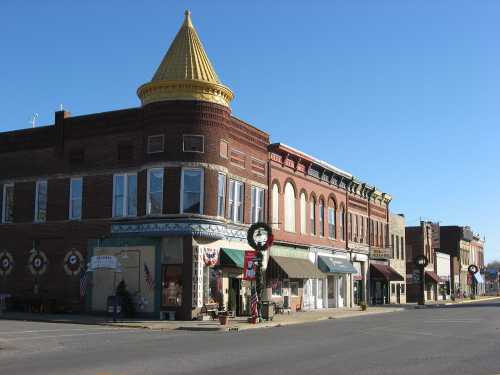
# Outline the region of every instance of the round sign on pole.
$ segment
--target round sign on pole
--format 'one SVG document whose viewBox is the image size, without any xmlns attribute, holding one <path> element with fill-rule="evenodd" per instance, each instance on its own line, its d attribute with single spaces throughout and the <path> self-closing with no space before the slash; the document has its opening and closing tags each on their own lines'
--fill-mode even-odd
<svg viewBox="0 0 500 375">
<path fill-rule="evenodd" d="M 247 239 L 250 246 L 254 249 L 260 251 L 264 251 L 268 249 L 272 244 L 273 238 L 272 231 L 269 225 L 265 223 L 256 223 L 251 225 L 248 231 L 247 235 Z"/>
<path fill-rule="evenodd" d="M 473 264 L 468 267 L 468 271 L 473 274 L 477 273 L 478 269 L 479 268 L 475 265 Z"/>
<path fill-rule="evenodd" d="M 429 263 L 429 261 L 426 256 L 422 255 L 418 255 L 415 259 L 415 264 L 419 267 L 425 268 Z"/>
</svg>

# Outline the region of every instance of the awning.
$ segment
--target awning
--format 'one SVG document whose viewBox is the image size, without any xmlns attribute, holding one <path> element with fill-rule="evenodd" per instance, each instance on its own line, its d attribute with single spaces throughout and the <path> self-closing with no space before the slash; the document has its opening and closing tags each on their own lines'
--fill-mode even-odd
<svg viewBox="0 0 500 375">
<path fill-rule="evenodd" d="M 425 271 L 425 273 L 426 277 L 430 279 L 433 282 L 439 284 L 440 280 L 439 276 L 434 272 L 432 271 Z"/>
<path fill-rule="evenodd" d="M 318 278 L 325 278 L 326 275 L 321 272 L 313 263 L 306 259 L 287 257 L 275 256 L 271 256 L 272 261 L 285 273 L 288 278 L 297 278 L 301 279 Z"/>
<path fill-rule="evenodd" d="M 480 273 L 478 272 L 477 271 L 474 275 L 475 279 L 476 279 L 477 283 L 484 283 L 484 279 Z"/>
<path fill-rule="evenodd" d="M 225 248 L 221 248 L 219 258 L 219 265 L 232 267 L 243 268 L 244 262 L 244 256 L 245 252 L 242 250 L 233 249 Z"/>
<path fill-rule="evenodd" d="M 372 263 L 371 265 L 370 263 L 372 275 L 373 278 L 373 276 L 386 279 L 388 281 L 404 281 L 404 277 L 399 274 L 396 270 L 387 265 L 375 263 Z"/>
<path fill-rule="evenodd" d="M 318 256 L 318 265 L 319 269 L 325 273 L 338 273 L 349 274 L 357 272 L 356 268 L 346 259 L 335 258 L 324 256 Z"/>
</svg>

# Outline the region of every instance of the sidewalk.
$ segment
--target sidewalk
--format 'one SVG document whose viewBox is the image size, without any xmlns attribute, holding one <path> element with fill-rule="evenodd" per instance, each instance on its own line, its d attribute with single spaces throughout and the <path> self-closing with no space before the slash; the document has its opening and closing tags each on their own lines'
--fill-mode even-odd
<svg viewBox="0 0 500 375">
<path fill-rule="evenodd" d="M 380 307 L 369 307 L 367 311 L 362 311 L 358 308 L 348 309 L 329 309 L 290 313 L 286 314 L 275 315 L 273 321 L 267 321 L 257 324 L 252 324 L 248 323 L 246 318 L 239 318 L 231 319 L 227 326 L 221 326 L 218 320 L 200 321 L 165 321 L 153 320 L 149 321 L 132 319 L 115 322 L 106 317 L 83 315 L 43 314 L 19 313 L 8 312 L 0 316 L 0 320 L 8 320 L 35 321 L 61 323 L 100 325 L 127 328 L 139 328 L 155 330 L 180 330 L 203 331 L 238 331 L 262 328 L 277 327 L 296 324 L 300 324 L 331 319 L 339 319 L 402 311 L 405 309 L 401 307 L 386 306 Z"/>
<path fill-rule="evenodd" d="M 500 297 L 496 296 L 480 296 L 473 299 L 466 298 L 464 299 L 458 299 L 454 301 L 450 300 L 444 301 L 428 301 L 424 306 L 412 304 L 414 308 L 418 309 L 427 308 L 436 308 L 457 305 L 464 304 L 473 303 L 491 300 L 500 299 Z"/>
</svg>

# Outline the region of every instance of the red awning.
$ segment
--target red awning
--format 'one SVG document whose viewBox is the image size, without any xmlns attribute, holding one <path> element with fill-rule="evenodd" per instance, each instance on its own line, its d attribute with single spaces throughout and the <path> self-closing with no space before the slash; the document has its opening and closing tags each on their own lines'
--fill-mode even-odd
<svg viewBox="0 0 500 375">
<path fill-rule="evenodd" d="M 440 280 L 439 276 L 434 272 L 432 271 L 425 271 L 426 278 L 430 279 L 433 282 L 439 284 Z"/>
<path fill-rule="evenodd" d="M 399 274 L 396 270 L 387 265 L 375 263 L 373 263 L 369 265 L 371 266 L 372 278 L 382 278 L 388 281 L 404 281 L 404 277 Z"/>
</svg>

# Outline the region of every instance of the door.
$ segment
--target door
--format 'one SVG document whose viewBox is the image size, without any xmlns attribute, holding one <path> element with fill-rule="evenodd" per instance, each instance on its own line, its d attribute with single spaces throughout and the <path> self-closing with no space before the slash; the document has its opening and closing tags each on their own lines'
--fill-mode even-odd
<svg viewBox="0 0 500 375">
<path fill-rule="evenodd" d="M 333 276 L 328 276 L 327 280 L 328 296 L 328 308 L 332 308 L 336 307 L 335 290 L 335 280 Z"/>
<path fill-rule="evenodd" d="M 313 283 L 314 281 L 311 279 L 306 279 L 308 280 L 304 280 L 303 295 L 304 300 L 303 304 L 305 310 L 313 309 L 314 307 Z"/>
<path fill-rule="evenodd" d="M 401 302 L 401 284 L 398 283 L 396 286 L 396 292 L 397 304 L 400 304 Z"/>
<path fill-rule="evenodd" d="M 345 276 L 342 275 L 337 277 L 337 289 L 336 287 L 337 293 L 337 307 L 342 308 L 340 307 L 345 307 Z"/>
<path fill-rule="evenodd" d="M 229 290 L 228 303 L 228 309 L 235 312 L 236 315 L 240 315 L 241 311 L 241 297 L 240 293 L 241 285 L 241 280 L 237 278 L 230 278 L 229 281 L 230 281 L 229 286 L 230 286 Z"/>
<path fill-rule="evenodd" d="M 322 279 L 318 279 L 317 282 L 317 291 L 316 295 L 317 301 L 316 308 L 323 308 L 323 300 L 324 284 L 324 280 Z"/>
</svg>

